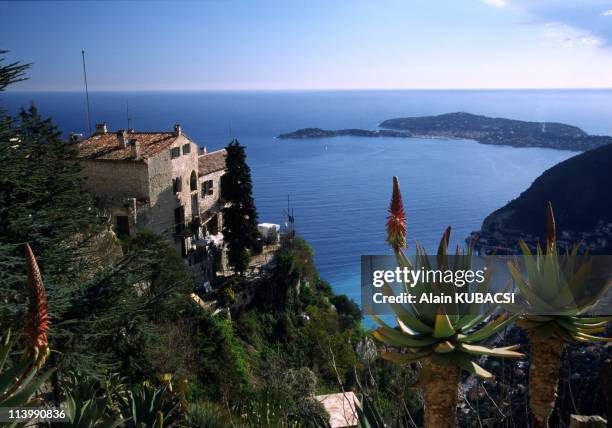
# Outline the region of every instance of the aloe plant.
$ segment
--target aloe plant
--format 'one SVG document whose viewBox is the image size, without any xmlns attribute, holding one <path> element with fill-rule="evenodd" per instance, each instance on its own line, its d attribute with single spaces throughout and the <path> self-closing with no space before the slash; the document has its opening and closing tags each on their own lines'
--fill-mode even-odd
<svg viewBox="0 0 612 428">
<path fill-rule="evenodd" d="M 359 403 L 354 403 L 354 404 L 358 419 L 358 428 L 386 428 L 383 418 L 380 412 L 370 397 L 364 395 L 362 404 L 360 407 Z"/>
<path fill-rule="evenodd" d="M 68 374 L 62 381 L 63 390 L 65 398 L 61 407 L 65 408 L 70 423 L 55 424 L 58 426 L 92 428 L 111 428 L 123 425 L 127 422 L 119 413 L 115 402 L 126 398 L 126 387 L 124 383 L 125 379 L 116 374 L 110 373 L 102 380 L 95 379 L 81 372 L 76 371 Z"/>
<path fill-rule="evenodd" d="M 525 278 L 522 274 L 517 260 L 510 262 L 508 266 L 515 284 L 526 302 L 527 312 L 516 322 L 518 326 L 527 332 L 530 344 L 529 399 L 534 427 L 547 427 L 549 418 L 555 406 L 562 354 L 566 344 L 609 341 L 612 339 L 596 335 L 605 331 L 606 325 L 612 317 L 585 317 L 581 316 L 597 302 L 599 293 L 585 293 L 591 282 L 591 265 L 586 258 L 579 256 L 579 245 L 575 245 L 571 251 L 561 256 L 557 246 L 555 221 L 552 205 L 549 201 L 547 209 L 547 239 L 545 251 L 538 245 L 534 255 L 522 239 L 519 244 L 525 257 Z"/>
<path fill-rule="evenodd" d="M 40 387 L 49 377 L 53 373 L 52 369 L 39 375 L 35 359 L 30 357 L 22 359 L 17 362 L 11 367 L 7 367 L 10 354 L 14 344 L 9 330 L 0 341 L 0 407 L 27 407 L 41 405 L 41 400 L 32 397 Z"/>
<path fill-rule="evenodd" d="M 183 416 L 182 394 L 174 394 L 169 386 L 155 387 L 146 382 L 140 385 L 137 385 L 128 391 L 126 400 L 120 406 L 122 415 L 130 417 L 130 419 L 125 426 L 137 428 L 144 427 L 151 427 L 158 428 L 175 426 L 177 422 L 181 420 Z"/>
<path fill-rule="evenodd" d="M 93 396 L 85 400 L 78 399 L 81 397 L 74 397 L 71 393 L 67 393 L 64 405 L 68 417 L 71 422 L 58 424 L 58 426 L 70 428 L 115 428 L 124 425 L 127 421 L 117 414 L 112 413 L 109 409 L 107 403 L 106 398 Z"/>
<path fill-rule="evenodd" d="M 518 345 L 495 348 L 481 343 L 512 322 L 513 318 L 503 314 L 492 320 L 493 308 L 482 310 L 476 307 L 465 308 L 452 314 L 442 305 L 414 303 L 408 306 L 391 304 L 399 328 L 392 328 L 376 315 L 372 316 L 379 326 L 372 336 L 389 347 L 382 353 L 382 357 L 396 363 L 403 364 L 420 361 L 424 365 L 419 383 L 425 388 L 425 426 L 438 428 L 457 427 L 456 407 L 457 403 L 457 392 L 461 369 L 484 378 L 491 378 L 492 374 L 478 364 L 475 360 L 482 356 L 510 357 L 517 358 L 524 355 L 516 351 Z M 398 178 L 393 178 L 393 192 L 387 224 L 388 241 L 395 253 L 398 266 L 415 269 L 403 253 L 406 243 L 406 231 L 405 218 Z M 448 248 L 450 233 L 450 226 L 444 233 L 439 245 L 437 255 L 438 268 L 457 270 L 471 270 L 472 254 L 471 248 L 454 256 L 452 263 L 448 256 Z M 416 293 L 445 288 L 445 284 L 433 283 L 419 283 L 408 291 Z M 429 261 L 422 246 L 418 246 L 416 260 L 421 266 L 429 268 Z M 383 288 L 387 295 L 394 293 L 388 285 Z M 479 291 L 483 291 L 488 284 L 488 276 L 482 285 Z"/>
<path fill-rule="evenodd" d="M 49 353 L 47 334 L 50 325 L 46 298 L 40 272 L 34 255 L 29 245 L 26 244 L 25 252 L 26 258 L 27 287 L 29 302 L 27 317 L 24 332 L 26 346 L 22 357 L 9 368 L 8 364 L 14 343 L 9 330 L 0 341 L 0 407 L 27 407 L 40 405 L 41 401 L 33 395 L 43 385 L 54 371 L 52 369 L 41 374 L 38 373 L 44 364 Z"/>
</svg>

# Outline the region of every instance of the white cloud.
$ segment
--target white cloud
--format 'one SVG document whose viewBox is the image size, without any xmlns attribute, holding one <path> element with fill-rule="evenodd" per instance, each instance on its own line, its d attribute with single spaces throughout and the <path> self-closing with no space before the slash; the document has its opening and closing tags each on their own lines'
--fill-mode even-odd
<svg viewBox="0 0 612 428">
<path fill-rule="evenodd" d="M 601 16 L 612 16 L 612 9 L 608 9 L 610 10 L 603 11 L 601 14 Z"/>
<path fill-rule="evenodd" d="M 581 46 L 588 47 L 598 47 L 604 45 L 604 40 L 590 33 L 572 27 L 566 24 L 559 22 L 549 22 L 544 24 L 544 34 L 547 39 L 554 41 L 567 48 L 572 48 Z"/>
<path fill-rule="evenodd" d="M 603 44 L 602 40 L 596 37 L 592 36 L 584 36 L 580 38 L 580 41 L 583 45 L 588 46 L 599 46 Z"/>
<path fill-rule="evenodd" d="M 490 6 L 496 7 L 499 8 L 503 8 L 507 6 L 508 2 L 505 0 L 480 0 L 484 3 Z"/>
</svg>

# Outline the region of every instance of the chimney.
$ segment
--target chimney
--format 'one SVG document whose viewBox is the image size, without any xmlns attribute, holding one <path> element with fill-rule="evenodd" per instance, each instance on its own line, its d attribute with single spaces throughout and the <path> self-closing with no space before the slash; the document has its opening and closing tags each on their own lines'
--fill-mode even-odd
<svg viewBox="0 0 612 428">
<path fill-rule="evenodd" d="M 137 139 L 133 139 L 135 140 L 132 140 L 134 145 L 134 155 L 136 160 L 140 160 L 141 158 L 141 147 L 140 143 Z"/>
<path fill-rule="evenodd" d="M 207 150 L 205 146 L 204 146 L 200 148 L 200 155 L 202 156 L 207 154 Z"/>
<path fill-rule="evenodd" d="M 121 147 L 126 148 L 128 144 L 128 135 L 127 131 L 123 130 L 119 130 L 118 129 L 117 134 Z"/>
<path fill-rule="evenodd" d="M 176 136 L 181 136 L 182 134 L 182 132 L 181 125 L 177 123 L 177 124 L 174 125 L 174 132 Z"/>
<path fill-rule="evenodd" d="M 108 131 L 106 122 L 102 122 L 104 123 L 99 123 L 95 125 L 95 133 L 98 134 L 106 134 Z"/>
</svg>

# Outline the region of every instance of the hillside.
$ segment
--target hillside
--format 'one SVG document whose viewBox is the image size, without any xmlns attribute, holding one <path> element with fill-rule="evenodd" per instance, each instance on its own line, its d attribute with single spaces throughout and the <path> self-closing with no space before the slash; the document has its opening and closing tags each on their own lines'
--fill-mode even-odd
<svg viewBox="0 0 612 428">
<path fill-rule="evenodd" d="M 512 248 L 520 236 L 534 242 L 544 238 L 546 217 L 545 212 L 546 203 L 550 200 L 553 204 L 559 235 L 568 245 L 584 239 L 597 253 L 612 250 L 612 200 L 609 195 L 612 184 L 612 145 L 607 145 L 602 147 L 580 154 L 556 165 L 545 172 L 533 182 L 531 186 L 518 197 L 491 214 L 484 220 L 480 234 L 480 246 L 492 248 L 498 246 Z"/>
<path fill-rule="evenodd" d="M 472 139 L 484 144 L 490 144 L 509 145 L 519 147 L 543 147 L 572 150 L 589 150 L 612 142 L 612 137 L 606 136 L 593 136 L 588 134 L 580 128 L 566 124 L 551 122 L 532 122 L 500 118 L 494 118 L 462 112 L 433 116 L 398 118 L 386 120 L 379 124 L 381 128 L 407 131 L 420 136 L 444 137 Z"/>
</svg>

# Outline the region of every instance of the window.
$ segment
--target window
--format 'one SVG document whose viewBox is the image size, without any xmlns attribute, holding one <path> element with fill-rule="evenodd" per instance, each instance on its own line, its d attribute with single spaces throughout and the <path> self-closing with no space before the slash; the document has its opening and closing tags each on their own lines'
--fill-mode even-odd
<svg viewBox="0 0 612 428">
<path fill-rule="evenodd" d="M 183 155 L 189 154 L 190 152 L 190 148 L 191 148 L 190 144 L 185 144 L 185 146 L 184 144 L 182 148 L 183 152 Z"/>
<path fill-rule="evenodd" d="M 130 236 L 129 220 L 128 216 L 116 216 L 116 228 L 117 236 L 121 237 Z"/>
<path fill-rule="evenodd" d="M 177 178 L 173 179 L 173 191 L 174 193 L 178 193 L 182 191 L 182 178 L 180 177 L 175 177 Z"/>
<path fill-rule="evenodd" d="M 197 175 L 195 171 L 192 171 L 190 178 L 190 190 L 192 191 L 196 191 L 197 189 Z"/>
<path fill-rule="evenodd" d="M 185 231 L 185 217 L 184 208 L 185 207 L 181 206 L 174 210 L 175 231 L 177 235 Z"/>
<path fill-rule="evenodd" d="M 198 197 L 197 193 L 196 193 L 192 195 L 191 200 L 191 205 L 192 219 L 194 219 L 199 216 L 199 210 Z"/>
<path fill-rule="evenodd" d="M 201 193 L 203 199 L 206 195 L 213 195 L 213 180 L 207 180 L 202 183 L 202 188 Z"/>
<path fill-rule="evenodd" d="M 180 147 L 175 147 L 177 148 L 171 148 L 170 152 L 171 158 L 172 159 L 174 159 L 180 157 L 181 152 Z"/>
</svg>

